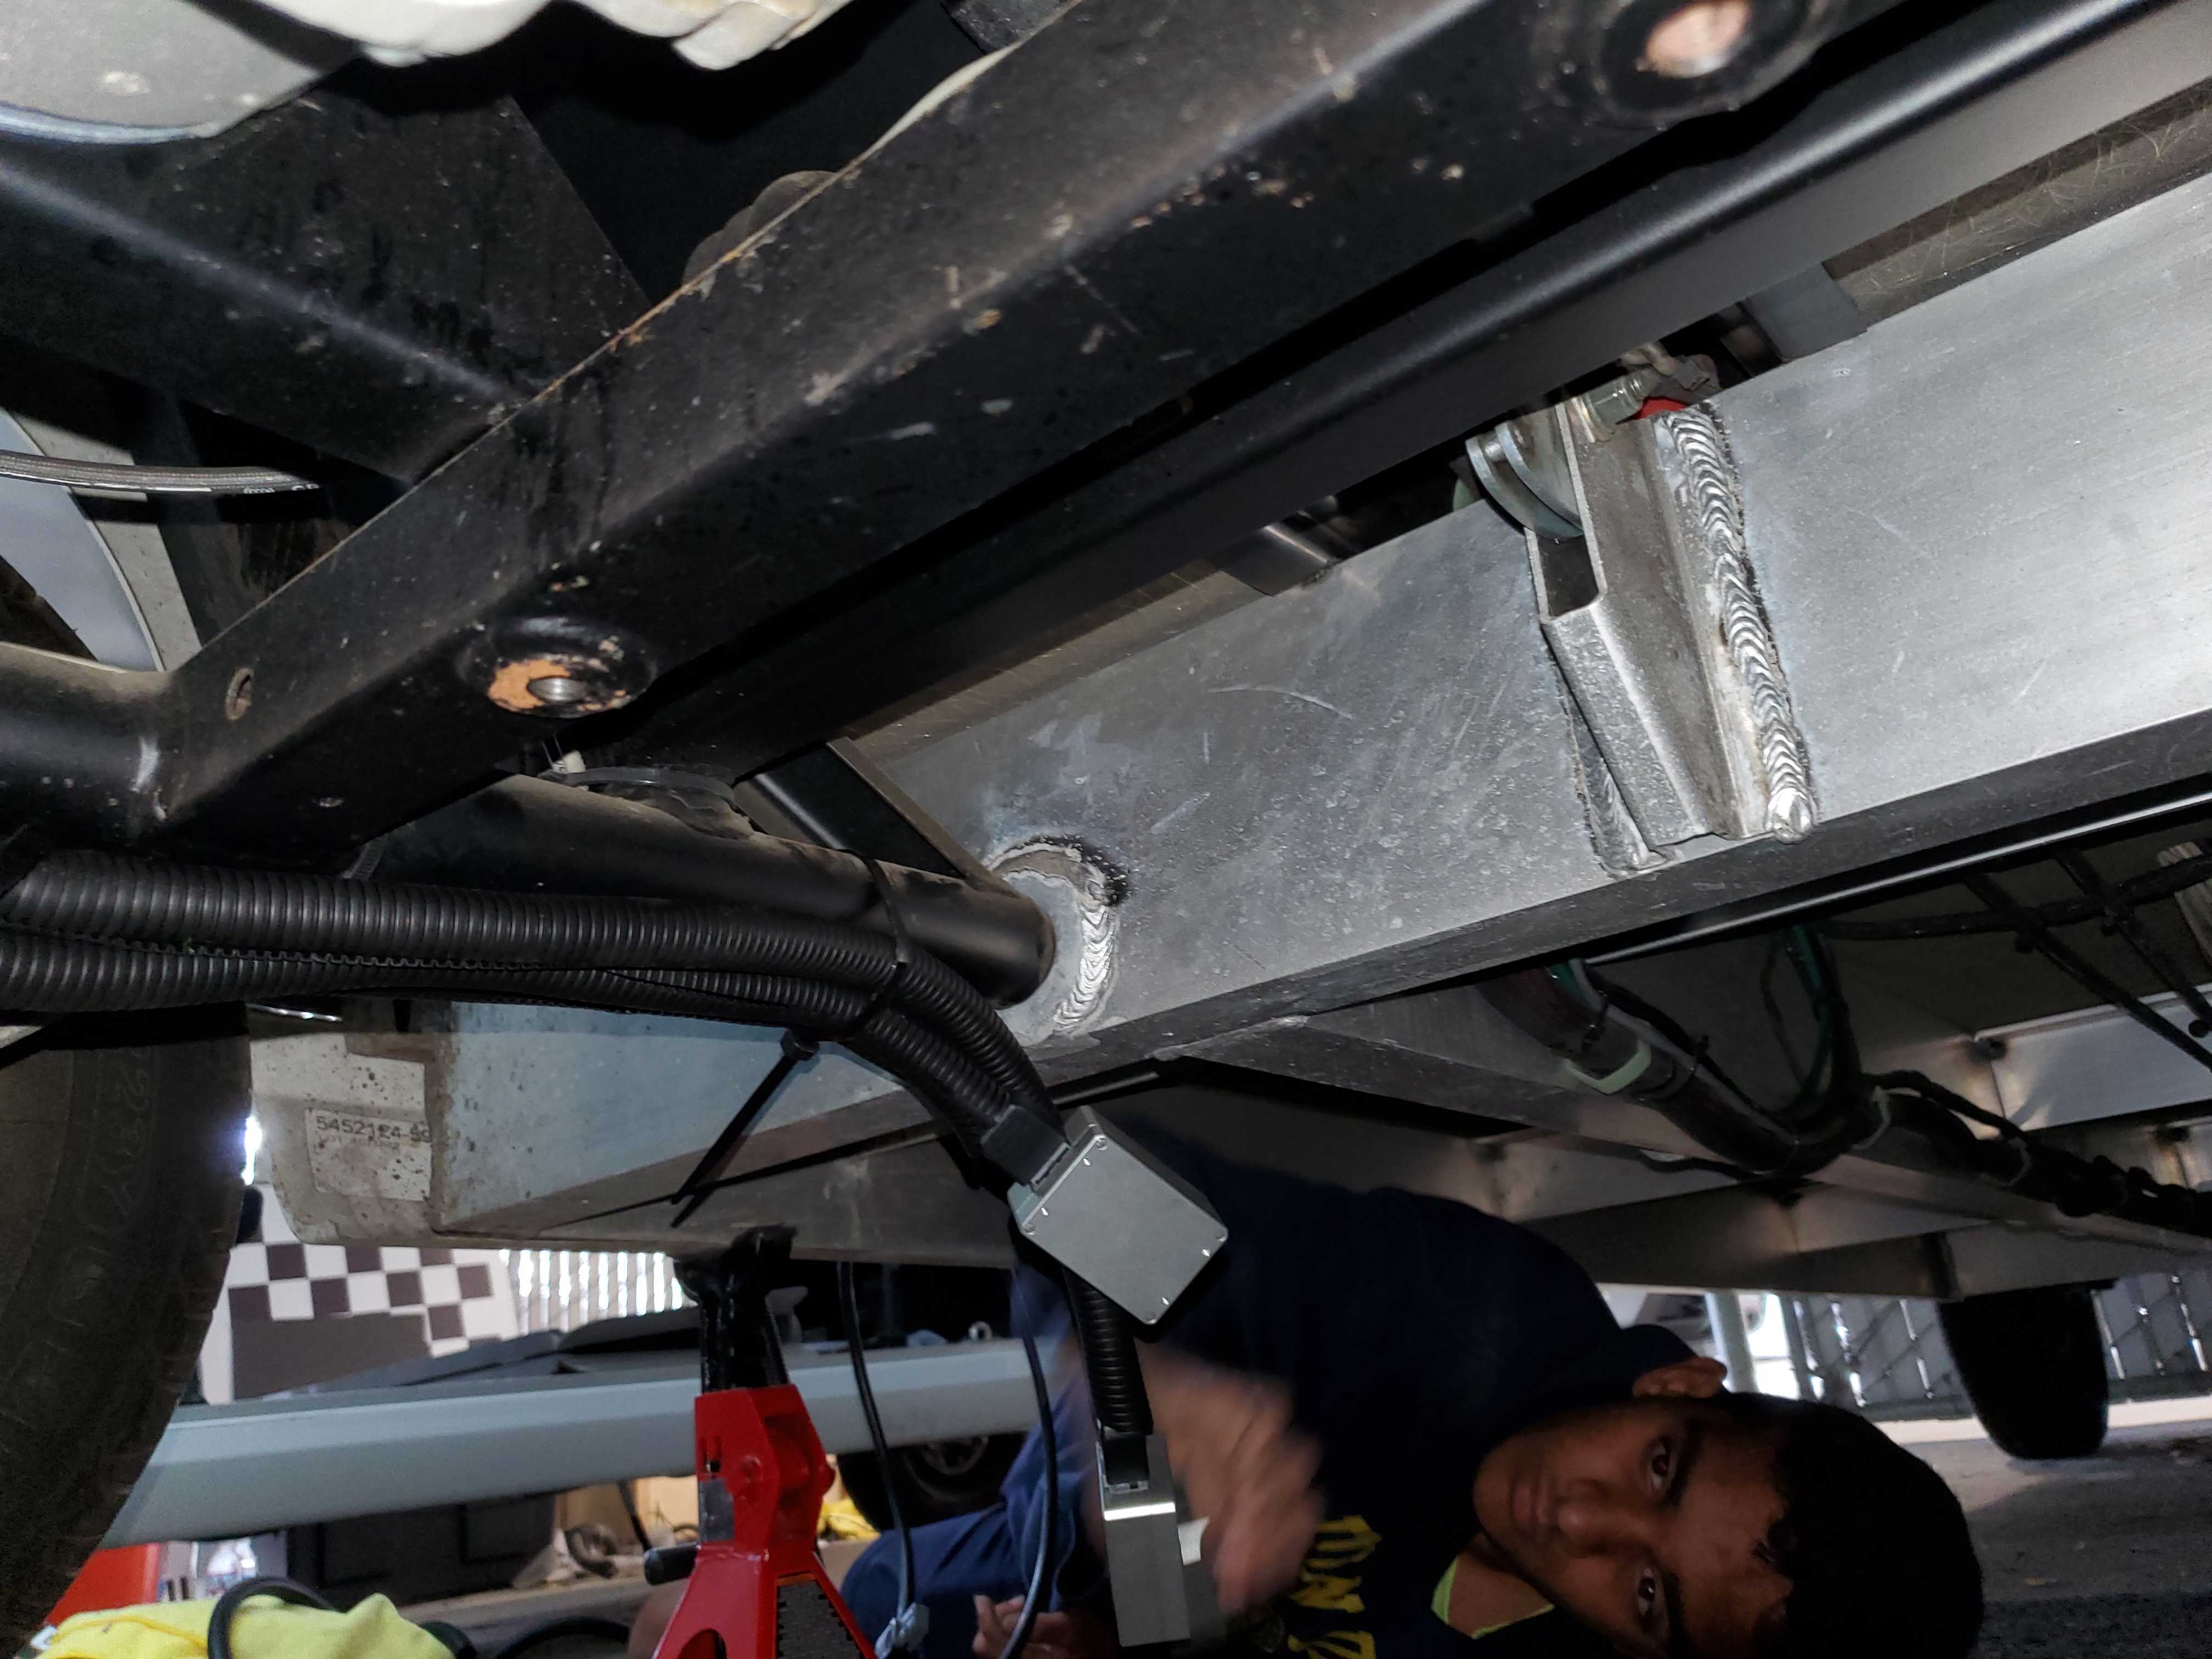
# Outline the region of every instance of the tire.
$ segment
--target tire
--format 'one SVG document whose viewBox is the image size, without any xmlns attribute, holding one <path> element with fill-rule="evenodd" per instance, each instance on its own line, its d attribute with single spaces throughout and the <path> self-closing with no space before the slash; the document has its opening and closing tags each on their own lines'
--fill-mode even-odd
<svg viewBox="0 0 2212 1659">
<path fill-rule="evenodd" d="M 2106 1438 L 2108 1390 L 2102 1340 L 2089 1286 L 2067 1285 L 1976 1296 L 1939 1306 L 1941 1322 L 1960 1376 L 1984 1427 L 2001 1449 L 2017 1458 L 2040 1462 L 2094 1455 Z"/>
<path fill-rule="evenodd" d="M 128 1496 L 194 1365 L 234 1237 L 240 1202 L 240 1134 L 249 1095 L 246 1042 L 236 1009 L 152 1016 L 115 1016 L 58 1024 L 0 1056 L 0 1486 L 12 1512 L 0 1545 L 0 1651 L 12 1651 L 37 1630 Z"/>
<path fill-rule="evenodd" d="M 986 1509 L 998 1499 L 1000 1488 L 1024 1440 L 1018 1433 L 894 1448 L 889 1456 L 898 1472 L 900 1504 L 908 1525 L 917 1526 Z M 864 1517 L 880 1531 L 889 1532 L 892 1524 L 885 1489 L 884 1462 L 871 1452 L 842 1455 L 837 1462 L 848 1493 Z"/>
</svg>

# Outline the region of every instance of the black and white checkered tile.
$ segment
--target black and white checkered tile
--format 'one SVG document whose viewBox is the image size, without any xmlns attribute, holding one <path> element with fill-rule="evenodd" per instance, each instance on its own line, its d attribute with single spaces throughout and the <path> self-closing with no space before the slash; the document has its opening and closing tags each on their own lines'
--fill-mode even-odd
<svg viewBox="0 0 2212 1659">
<path fill-rule="evenodd" d="M 259 1238 L 233 1249 L 203 1370 L 211 1386 L 218 1352 L 226 1381 L 233 1345 L 255 1323 L 416 1313 L 422 1316 L 427 1351 L 435 1357 L 458 1352 L 472 1342 L 517 1335 L 519 1326 L 513 1288 L 499 1252 L 495 1250 L 301 1243 L 289 1226 L 272 1188 L 264 1188 Z"/>
</svg>

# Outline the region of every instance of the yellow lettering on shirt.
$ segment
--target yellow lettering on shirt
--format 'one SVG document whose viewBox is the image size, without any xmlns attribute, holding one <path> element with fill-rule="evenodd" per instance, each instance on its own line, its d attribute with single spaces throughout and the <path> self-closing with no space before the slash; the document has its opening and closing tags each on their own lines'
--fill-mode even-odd
<svg viewBox="0 0 2212 1659">
<path fill-rule="evenodd" d="M 1350 1516 L 1326 1521 L 1318 1528 L 1309 1552 L 1308 1565 L 1324 1571 L 1365 1560 L 1380 1544 L 1380 1537 L 1360 1516 Z"/>
<path fill-rule="evenodd" d="M 1298 1587 L 1289 1598 L 1297 1604 L 1311 1608 L 1352 1613 L 1364 1612 L 1364 1601 L 1358 1593 L 1361 1581 L 1358 1577 L 1346 1577 L 1314 1572 L 1310 1563 L 1300 1571 Z"/>
</svg>

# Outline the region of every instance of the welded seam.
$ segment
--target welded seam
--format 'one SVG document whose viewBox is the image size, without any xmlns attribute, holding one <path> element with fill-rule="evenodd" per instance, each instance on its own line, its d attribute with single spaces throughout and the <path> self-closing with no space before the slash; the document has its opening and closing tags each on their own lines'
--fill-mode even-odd
<svg viewBox="0 0 2212 1659">
<path fill-rule="evenodd" d="M 1765 795 L 1765 826 L 1776 838 L 1794 842 L 1805 836 L 1819 821 L 1806 747 L 1794 715 L 1776 641 L 1758 593 L 1747 552 L 1744 518 L 1735 467 L 1723 431 L 1705 405 L 1666 415 L 1658 420 L 1659 453 L 1678 507 L 1694 534 L 1717 607 L 1727 656 L 1747 697 L 1759 775 Z"/>
</svg>

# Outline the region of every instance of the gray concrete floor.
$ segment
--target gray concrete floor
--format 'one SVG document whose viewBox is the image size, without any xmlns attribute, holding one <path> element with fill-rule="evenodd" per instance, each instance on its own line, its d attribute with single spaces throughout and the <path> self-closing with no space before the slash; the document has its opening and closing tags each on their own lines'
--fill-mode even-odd
<svg viewBox="0 0 2212 1659">
<path fill-rule="evenodd" d="M 2059 1463 L 2019 1464 L 1979 1437 L 1913 1445 L 1960 1494 L 1983 1560 L 1990 1610 L 1978 1659 L 2099 1659 L 2108 1654 L 2135 1659 L 2212 1659 L 2212 1420 L 2114 1429 L 2098 1457 Z"/>
</svg>

